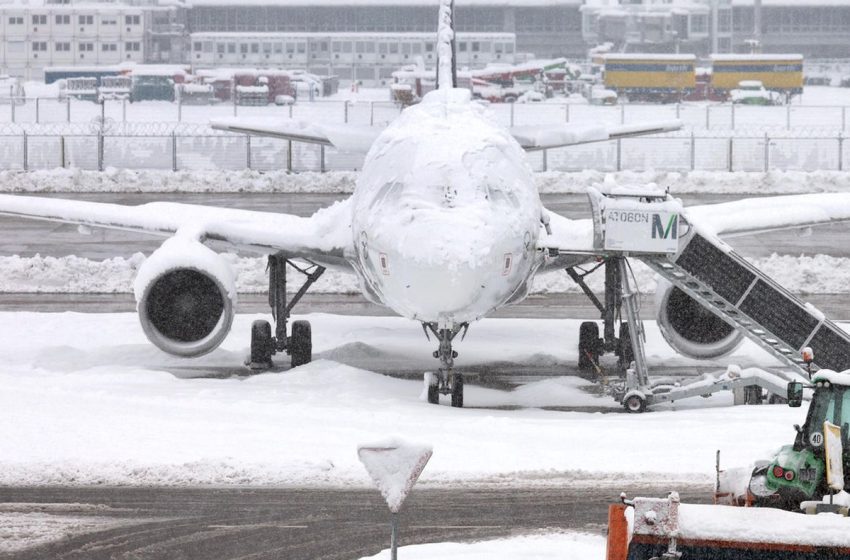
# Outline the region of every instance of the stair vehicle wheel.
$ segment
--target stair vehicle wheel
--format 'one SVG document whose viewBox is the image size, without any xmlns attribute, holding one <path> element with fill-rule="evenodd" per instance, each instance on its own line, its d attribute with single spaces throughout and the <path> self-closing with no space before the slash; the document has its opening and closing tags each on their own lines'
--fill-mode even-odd
<svg viewBox="0 0 850 560">
<path fill-rule="evenodd" d="M 625 399 L 624 404 L 625 409 L 630 413 L 641 413 L 645 411 L 646 407 L 646 402 L 644 398 L 636 394 L 634 394 Z"/>
<path fill-rule="evenodd" d="M 628 323 L 621 323 L 619 331 L 619 336 L 617 349 L 618 363 L 619 367 L 624 371 L 629 368 L 634 359 L 634 354 L 631 337 L 630 330 Z"/>
<path fill-rule="evenodd" d="M 462 374 L 453 374 L 451 397 L 451 407 L 463 408 L 464 380 Z"/>
<path fill-rule="evenodd" d="M 579 370 L 585 371 L 593 369 L 594 363 L 598 363 L 600 342 L 599 339 L 599 326 L 594 322 L 584 322 L 580 324 L 578 350 L 579 354 L 578 363 Z"/>
<path fill-rule="evenodd" d="M 290 340 L 290 348 L 291 364 L 293 368 L 312 362 L 312 347 L 311 326 L 309 321 L 299 320 L 292 323 L 292 334 Z"/>
<path fill-rule="evenodd" d="M 272 337 L 271 326 L 269 322 L 264 320 L 257 320 L 252 323 L 251 332 L 250 357 L 249 367 L 252 369 L 267 369 L 272 367 L 273 342 Z"/>
<path fill-rule="evenodd" d="M 762 390 L 760 386 L 756 385 L 751 385 L 744 388 L 745 394 L 745 404 L 750 405 L 758 405 L 762 404 Z"/>
</svg>

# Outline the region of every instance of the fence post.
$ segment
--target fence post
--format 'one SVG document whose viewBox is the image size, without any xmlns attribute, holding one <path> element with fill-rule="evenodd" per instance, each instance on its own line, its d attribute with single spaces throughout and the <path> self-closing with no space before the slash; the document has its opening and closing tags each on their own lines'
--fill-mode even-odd
<svg viewBox="0 0 850 560">
<path fill-rule="evenodd" d="M 29 170 L 28 153 L 28 135 L 25 131 L 22 138 L 23 140 L 23 159 L 22 163 L 24 172 Z"/>
<path fill-rule="evenodd" d="M 625 106 L 624 104 L 620 104 L 620 111 L 621 115 L 620 116 L 620 120 L 621 124 L 625 124 Z"/>
<path fill-rule="evenodd" d="M 344 100 L 344 123 L 348 124 L 349 118 L 349 100 Z"/>
<path fill-rule="evenodd" d="M 252 149 L 251 136 L 246 134 L 246 165 L 247 169 L 252 169 Z"/>
<path fill-rule="evenodd" d="M 510 103 L 510 126 L 512 127 L 514 126 L 515 118 L 515 103 Z"/>
<path fill-rule="evenodd" d="M 127 100 L 126 98 L 122 98 L 122 122 L 125 123 L 127 122 L 127 116 L 126 112 Z"/>
<path fill-rule="evenodd" d="M 370 101 L 369 103 L 370 107 L 370 126 L 374 126 L 374 101 Z"/>
<path fill-rule="evenodd" d="M 323 174 L 326 170 L 325 165 L 325 146 L 321 144 L 320 149 L 320 170 Z"/>
<path fill-rule="evenodd" d="M 842 124 L 841 129 L 842 131 L 846 130 L 846 106 L 842 106 Z"/>
<path fill-rule="evenodd" d="M 65 139 L 64 135 L 60 137 L 60 164 L 61 168 L 66 168 L 66 154 Z"/>
<path fill-rule="evenodd" d="M 708 131 L 710 128 L 710 109 L 711 107 L 707 105 L 706 107 L 705 126 Z"/>
<path fill-rule="evenodd" d="M 839 132 L 838 137 L 838 170 L 843 172 L 843 143 L 844 139 L 843 136 L 843 132 Z"/>
<path fill-rule="evenodd" d="M 177 102 L 177 118 L 178 122 L 182 122 L 182 94 L 178 97 Z"/>
<path fill-rule="evenodd" d="M 565 103 L 565 122 L 570 122 L 570 105 L 569 103 Z"/>
<path fill-rule="evenodd" d="M 104 167 L 104 138 L 102 128 L 97 135 L 97 140 L 98 146 L 97 151 L 98 167 L 98 171 L 103 171 Z"/>
<path fill-rule="evenodd" d="M 35 108 L 36 124 L 40 123 L 40 98 L 37 97 L 35 100 Z"/>
<path fill-rule="evenodd" d="M 69 124 L 71 121 L 71 98 L 67 96 L 66 101 L 66 120 Z"/>
<path fill-rule="evenodd" d="M 622 139 L 618 138 L 616 142 L 616 171 L 622 171 Z"/>
<path fill-rule="evenodd" d="M 696 156 L 695 135 L 692 129 L 691 133 L 690 144 L 690 170 L 693 171 L 695 170 Z"/>
<path fill-rule="evenodd" d="M 543 169 L 541 169 L 545 172 L 548 171 L 548 150 L 544 148 L 542 152 L 542 157 Z"/>
<path fill-rule="evenodd" d="M 676 104 L 676 118 L 677 120 L 680 119 L 680 110 L 681 104 L 682 103 L 678 102 Z"/>
<path fill-rule="evenodd" d="M 293 166 L 293 149 L 292 151 L 293 144 L 292 140 L 288 140 L 287 143 L 288 144 L 287 149 L 286 168 L 288 172 L 292 172 Z"/>
<path fill-rule="evenodd" d="M 728 169 L 729 173 L 733 171 L 733 139 L 730 135 L 728 142 L 728 151 L 727 155 Z"/>
<path fill-rule="evenodd" d="M 15 98 L 11 98 L 11 104 L 10 102 L 11 110 L 11 122 L 14 123 L 16 122 L 16 100 Z M 24 98 L 24 103 L 26 102 Z"/>
<path fill-rule="evenodd" d="M 293 108 L 294 104 L 289 104 L 288 109 L 288 116 L 291 120 L 293 117 Z"/>
<path fill-rule="evenodd" d="M 731 103 L 731 130 L 735 130 L 736 123 L 735 114 L 735 103 Z"/>
<path fill-rule="evenodd" d="M 770 139 L 767 132 L 765 134 L 764 143 L 765 141 L 764 150 L 764 171 L 767 172 L 769 171 L 770 147 Z"/>
<path fill-rule="evenodd" d="M 787 105 L 786 106 L 786 129 L 790 131 L 791 125 L 791 105 L 789 104 Z"/>
<path fill-rule="evenodd" d="M 237 100 L 235 86 L 232 91 L 233 103 L 233 117 L 237 116 Z"/>
<path fill-rule="evenodd" d="M 172 171 L 176 172 L 178 168 L 178 159 L 177 138 L 176 131 L 172 131 L 172 147 L 171 145 L 172 151 Z"/>
</svg>

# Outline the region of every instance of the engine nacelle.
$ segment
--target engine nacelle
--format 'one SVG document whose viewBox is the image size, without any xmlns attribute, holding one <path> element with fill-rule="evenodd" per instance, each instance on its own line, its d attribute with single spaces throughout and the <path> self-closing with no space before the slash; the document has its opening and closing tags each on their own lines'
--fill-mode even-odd
<svg viewBox="0 0 850 560">
<path fill-rule="evenodd" d="M 743 335 L 734 327 L 726 322 L 683 291 L 659 278 L 656 294 L 658 326 L 663 336 L 670 346 L 680 354 L 697 359 L 712 359 L 726 354 L 736 349 L 742 341 Z"/>
<path fill-rule="evenodd" d="M 236 300 L 235 278 L 230 266 L 216 253 L 196 240 L 175 237 L 168 240 L 143 263 L 136 277 L 134 289 L 140 321 L 147 338 L 160 349 L 169 354 L 185 357 L 199 356 L 217 348 L 228 334 L 232 324 Z"/>
</svg>

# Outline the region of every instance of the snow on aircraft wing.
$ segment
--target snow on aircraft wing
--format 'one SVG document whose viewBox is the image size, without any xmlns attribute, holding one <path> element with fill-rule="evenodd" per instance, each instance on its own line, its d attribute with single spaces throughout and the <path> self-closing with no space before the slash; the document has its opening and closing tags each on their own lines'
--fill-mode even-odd
<svg viewBox="0 0 850 560">
<path fill-rule="evenodd" d="M 221 242 L 234 247 L 264 254 L 283 252 L 286 256 L 307 258 L 319 263 L 346 269 L 350 268 L 345 256 L 351 254 L 352 237 L 350 229 L 350 200 L 341 201 L 320 210 L 310 217 L 302 217 L 286 214 L 175 203 L 154 202 L 136 206 L 12 195 L 0 195 L 0 215 L 20 217 L 74 224 L 82 226 L 124 230 L 167 237 L 182 229 L 198 235 L 200 239 Z"/>
<path fill-rule="evenodd" d="M 513 136 L 526 151 L 533 151 L 596 142 L 606 141 L 644 135 L 678 131 L 682 126 L 681 121 L 669 121 L 649 122 L 630 125 L 604 126 L 567 124 L 551 126 L 523 126 L 513 127 L 509 130 Z"/>
<path fill-rule="evenodd" d="M 229 118 L 227 119 L 217 119 L 210 122 L 210 126 L 214 129 L 260 136 L 270 137 L 301 142 L 319 144 L 336 148 L 343 152 L 366 153 L 382 130 L 374 127 L 343 124 L 334 124 L 316 123 L 291 119 L 281 119 L 277 120 L 261 119 Z"/>
<path fill-rule="evenodd" d="M 719 236 L 728 237 L 786 229 L 800 228 L 844 221 L 850 221 L 850 193 L 818 193 L 810 194 L 754 198 L 749 198 L 730 202 L 686 207 L 686 216 L 689 221 Z"/>
</svg>

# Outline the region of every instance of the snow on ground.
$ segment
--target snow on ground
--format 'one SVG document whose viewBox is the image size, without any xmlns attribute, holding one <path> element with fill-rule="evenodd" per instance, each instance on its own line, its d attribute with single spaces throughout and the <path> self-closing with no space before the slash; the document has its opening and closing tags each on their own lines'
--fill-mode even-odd
<svg viewBox="0 0 850 560">
<path fill-rule="evenodd" d="M 561 560 L 579 560 L 594 559 L 601 560 L 605 554 L 605 537 L 578 533 L 557 533 L 527 535 L 468 543 L 444 543 L 404 546 L 399 548 L 399 556 L 407 560 L 429 560 L 437 557 L 443 560 L 548 560 L 554 558 Z M 360 560 L 388 560 L 391 552 L 387 549 L 374 556 L 365 557 Z"/>
<path fill-rule="evenodd" d="M 11 553 L 82 534 L 115 528 L 131 522 L 107 516 L 113 510 L 106 506 L 95 506 L 88 504 L 34 504 L 4 503 L 0 506 L 0 553 Z"/>
<path fill-rule="evenodd" d="M 35 257 L 0 256 L 0 291 L 10 293 L 131 293 L 134 279 L 139 267 L 146 261 L 143 254 L 137 253 L 129 258 L 115 257 L 100 261 L 75 256 L 55 257 Z M 758 268 L 792 292 L 798 294 L 836 294 L 850 292 L 850 259 L 826 255 L 798 256 L 774 254 L 768 257 L 748 259 Z M 223 255 L 236 273 L 238 293 L 264 293 L 268 290 L 267 259 L 263 257 L 241 257 L 231 253 Z M 311 288 L 311 293 L 334 293 L 361 294 L 355 275 L 328 270 Z M 580 288 L 562 271 L 538 274 L 533 280 L 532 294 L 557 293 L 580 293 Z M 638 288 L 644 293 L 655 293 L 657 279 L 655 273 L 641 262 L 635 261 L 633 267 Z M 588 285 L 597 292 L 603 290 L 604 274 L 593 274 L 586 278 Z M 301 285 L 294 282 L 286 286 L 294 293 Z"/>
<path fill-rule="evenodd" d="M 109 168 L 102 172 L 88 170 L 59 168 L 26 172 L 7 170 L 0 171 L 0 192 L 90 193 L 95 192 L 176 192 L 317 193 L 348 194 L 353 192 L 358 172 L 342 171 L 289 173 L 285 171 L 231 170 L 191 170 L 177 171 L 149 169 L 143 170 Z M 540 193 L 568 193 L 583 194 L 588 186 L 604 182 L 616 187 L 654 183 L 675 195 L 690 194 L 753 194 L 766 195 L 820 192 L 850 192 L 850 172 L 826 171 L 781 171 L 759 172 L 697 171 L 687 172 L 665 171 L 631 171 L 613 172 L 587 170 L 575 172 L 548 171 L 534 174 Z"/>
<path fill-rule="evenodd" d="M 248 351 L 249 325 L 256 316 L 240 315 L 223 347 L 196 361 L 168 357 L 146 342 L 134 314 L 74 314 L 1 313 L 0 322 L 0 404 L 5 420 L 0 426 L 0 484 L 145 484 L 370 485 L 369 478 L 355 454 L 357 444 L 393 436 L 434 445 L 434 454 L 421 479 L 421 484 L 607 484 L 615 487 L 629 482 L 712 483 L 715 451 L 721 448 L 725 466 L 744 465 L 770 454 L 793 437 L 792 424 L 803 422 L 803 411 L 782 406 L 731 407 L 731 394 L 684 400 L 643 415 L 622 414 L 618 405 L 576 377 L 551 378 L 508 391 L 467 384 L 465 409 L 427 405 L 419 372 L 434 367 L 433 344 L 425 341 L 418 324 L 399 318 L 371 318 L 312 315 L 315 362 L 290 371 L 245 376 L 241 365 Z M 458 366 L 501 362 L 507 371 L 543 365 L 550 369 L 575 364 L 578 321 L 488 319 L 474 325 L 465 341 L 458 343 Z M 654 325 L 649 325 L 647 353 L 652 367 L 693 364 L 666 347 Z M 744 345 L 729 360 L 767 365 L 775 362 L 751 345 Z M 342 361 L 411 374 L 412 380 L 389 377 L 338 362 Z M 613 413 L 543 410 L 542 406 L 587 407 Z"/>
</svg>

